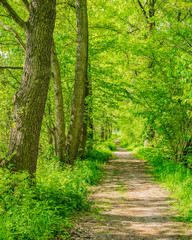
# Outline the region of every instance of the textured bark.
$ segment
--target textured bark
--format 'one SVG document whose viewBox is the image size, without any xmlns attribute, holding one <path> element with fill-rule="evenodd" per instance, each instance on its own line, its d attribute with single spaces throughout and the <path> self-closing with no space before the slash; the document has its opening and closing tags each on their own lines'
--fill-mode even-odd
<svg viewBox="0 0 192 240">
<path fill-rule="evenodd" d="M 83 125 L 82 130 L 81 138 L 80 143 L 80 148 L 79 155 L 83 160 L 85 157 L 85 153 L 87 142 L 88 140 L 89 142 L 89 143 L 87 147 L 90 149 L 92 149 L 93 141 L 93 110 L 92 91 L 92 82 L 90 70 L 91 69 L 91 65 L 89 62 L 89 70 L 87 82 L 86 86 L 85 97 L 85 108 Z"/>
<path fill-rule="evenodd" d="M 65 152 L 66 154 L 65 147 L 65 140 L 66 142 L 65 133 L 65 120 L 63 106 L 63 100 L 62 89 L 61 80 L 60 67 L 56 51 L 54 42 L 53 41 L 51 56 L 51 61 L 53 74 L 54 84 L 55 103 L 56 119 L 55 139 L 55 143 L 56 155 L 61 159 L 59 160 L 64 161 L 65 159 Z"/>
<path fill-rule="evenodd" d="M 82 125 L 82 129 L 80 141 L 79 154 L 78 154 L 80 158 L 84 159 L 85 155 L 85 151 L 86 145 L 88 134 L 88 127 L 89 111 L 89 105 L 87 101 L 86 101 L 85 102 L 85 107 L 84 116 Z M 87 81 L 85 92 L 85 100 L 86 100 L 86 99 L 89 95 L 89 85 Z"/>
<path fill-rule="evenodd" d="M 87 7 L 87 0 L 76 0 L 76 5 L 77 27 L 77 56 L 75 76 L 74 95 L 73 93 L 72 111 L 71 118 L 70 127 L 67 139 L 67 152 L 70 164 L 73 164 L 77 156 L 82 128 L 84 109 L 85 95 L 85 91 L 87 79 L 87 75 L 88 53 L 88 30 Z"/>
<path fill-rule="evenodd" d="M 55 10 L 56 0 L 31 0 L 29 10 L 29 18 L 26 24 L 27 28 L 25 30 L 27 42 L 25 60 L 21 84 L 19 89 L 13 98 L 14 108 L 14 121 L 11 134 L 11 138 L 8 155 L 11 164 L 13 164 L 13 170 L 28 170 L 32 176 L 36 171 L 36 168 L 38 153 L 39 138 L 44 110 L 49 84 L 51 72 L 51 49 L 55 17 Z"/>
</svg>

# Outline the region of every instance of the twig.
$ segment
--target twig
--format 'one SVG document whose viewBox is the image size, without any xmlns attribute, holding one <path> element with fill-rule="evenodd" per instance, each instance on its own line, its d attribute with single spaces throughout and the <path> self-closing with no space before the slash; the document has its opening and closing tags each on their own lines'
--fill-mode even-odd
<svg viewBox="0 0 192 240">
<path fill-rule="evenodd" d="M 13 70 L 19 69 L 23 70 L 23 67 L 17 66 L 0 66 L 0 69 L 15 69 Z"/>
<path fill-rule="evenodd" d="M 22 47 L 24 50 L 25 52 L 26 48 L 25 43 L 24 43 L 16 31 L 10 27 L 6 26 L 4 23 L 0 22 L 1 27 L 2 26 L 7 30 L 13 33 L 13 34 L 18 42 Z"/>
</svg>

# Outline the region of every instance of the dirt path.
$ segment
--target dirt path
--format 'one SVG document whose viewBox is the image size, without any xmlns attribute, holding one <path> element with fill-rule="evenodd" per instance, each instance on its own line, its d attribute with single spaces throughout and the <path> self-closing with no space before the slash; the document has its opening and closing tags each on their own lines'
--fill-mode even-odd
<svg viewBox="0 0 192 240">
<path fill-rule="evenodd" d="M 101 210 L 90 215 L 82 217 L 76 227 L 70 238 L 72 240 L 81 240 L 85 239 L 100 240 L 165 240 L 170 239 L 174 240 L 179 239 L 192 239 L 192 232 L 186 229 L 184 224 L 179 222 L 173 222 L 169 216 L 170 212 L 170 200 L 168 200 L 168 193 L 158 184 L 153 181 L 151 176 L 146 172 L 146 162 L 134 158 L 133 154 L 119 147 L 115 153 L 117 158 L 110 161 L 106 168 L 106 174 L 105 179 L 101 185 L 94 188 L 91 198 Z"/>
</svg>

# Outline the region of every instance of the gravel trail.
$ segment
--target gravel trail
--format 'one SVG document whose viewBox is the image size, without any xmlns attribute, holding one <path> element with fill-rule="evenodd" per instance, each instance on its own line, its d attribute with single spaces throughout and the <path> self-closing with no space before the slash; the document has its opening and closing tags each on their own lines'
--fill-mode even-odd
<svg viewBox="0 0 192 240">
<path fill-rule="evenodd" d="M 74 240 L 92 239 L 93 240 L 177 240 L 184 240 L 192 239 L 192 231 L 186 228 L 185 224 L 180 222 L 176 222 L 170 217 L 171 213 L 171 208 L 170 204 L 172 200 L 168 199 L 169 193 L 162 188 L 161 185 L 154 181 L 152 176 L 146 168 L 146 162 L 138 159 L 131 153 L 119 147 L 115 153 L 116 158 L 109 161 L 105 168 L 106 168 L 106 172 L 104 180 L 101 185 L 93 188 L 91 199 L 100 210 L 96 211 L 89 215 L 82 217 L 77 224 L 69 239 Z"/>
</svg>

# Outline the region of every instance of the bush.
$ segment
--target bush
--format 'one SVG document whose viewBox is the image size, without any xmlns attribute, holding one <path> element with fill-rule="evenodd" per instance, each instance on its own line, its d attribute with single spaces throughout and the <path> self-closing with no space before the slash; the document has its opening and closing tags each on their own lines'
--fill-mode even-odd
<svg viewBox="0 0 192 240">
<path fill-rule="evenodd" d="M 38 163 L 38 167 L 36 175 L 36 184 L 31 186 L 32 183 L 28 174 L 24 172 L 16 173 L 12 173 L 8 170 L 0 169 L 0 240 L 42 240 L 53 238 L 59 233 L 65 234 L 66 227 L 71 227 L 70 218 L 76 212 L 88 210 L 90 206 L 90 203 L 86 197 L 89 186 L 97 183 L 102 176 L 102 165 L 111 155 L 111 151 L 107 147 L 109 144 L 104 143 L 97 147 L 97 149 L 87 152 L 87 159 L 83 161 L 77 160 L 73 167 L 67 166 L 62 166 L 57 159 L 52 153 L 52 149 L 50 147 L 41 157 Z"/>
</svg>

